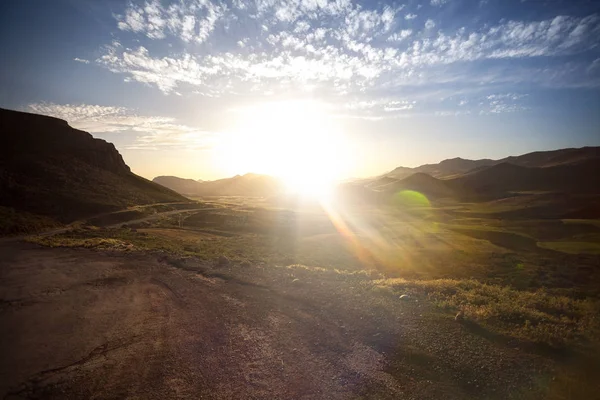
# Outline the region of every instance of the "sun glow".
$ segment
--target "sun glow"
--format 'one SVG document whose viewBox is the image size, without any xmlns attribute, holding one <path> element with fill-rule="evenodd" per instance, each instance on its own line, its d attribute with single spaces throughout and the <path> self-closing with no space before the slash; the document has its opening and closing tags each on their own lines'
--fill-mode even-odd
<svg viewBox="0 0 600 400">
<path fill-rule="evenodd" d="M 317 102 L 287 102 L 267 103 L 238 110 L 235 128 L 219 152 L 223 166 L 231 173 L 239 173 L 252 172 L 271 175 L 282 179 L 291 191 L 307 196 L 323 199 L 329 195 L 336 181 L 340 179 L 346 171 L 349 164 L 348 143 L 344 139 L 334 121 Z"/>
</svg>

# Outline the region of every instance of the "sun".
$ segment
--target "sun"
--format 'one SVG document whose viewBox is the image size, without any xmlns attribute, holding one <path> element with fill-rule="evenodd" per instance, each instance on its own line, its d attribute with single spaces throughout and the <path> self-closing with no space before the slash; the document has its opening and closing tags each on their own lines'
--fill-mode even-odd
<svg viewBox="0 0 600 400">
<path fill-rule="evenodd" d="M 347 170 L 349 160 L 347 143 L 334 120 L 319 103 L 303 101 L 288 101 L 282 102 L 265 103 L 237 110 L 235 128 L 221 148 L 219 156 L 223 165 L 231 172 L 238 173 L 253 172 L 271 175 L 279 178 L 284 182 L 290 191 L 303 196 L 324 199 L 329 196 L 335 184 Z"/>
</svg>

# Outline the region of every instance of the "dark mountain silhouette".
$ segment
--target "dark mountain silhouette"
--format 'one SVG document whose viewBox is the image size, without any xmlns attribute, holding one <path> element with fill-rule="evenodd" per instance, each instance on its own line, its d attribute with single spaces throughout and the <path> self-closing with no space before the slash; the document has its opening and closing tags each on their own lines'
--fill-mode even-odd
<svg viewBox="0 0 600 400">
<path fill-rule="evenodd" d="M 69 222 L 88 215 L 120 209 L 127 206 L 153 203 L 187 201 L 183 196 L 132 173 L 113 144 L 94 138 L 88 133 L 72 128 L 65 121 L 51 117 L 0 109 L 0 206 L 34 214 L 50 217 L 62 222 Z"/>
<path fill-rule="evenodd" d="M 474 160 L 470 160 L 459 158 L 448 159 L 436 164 L 427 164 L 415 168 L 399 167 L 383 175 L 395 179 L 403 179 L 415 173 L 422 172 L 437 178 L 444 179 L 454 178 L 472 171 L 504 163 L 525 167 L 539 168 L 563 165 L 570 165 L 579 163 L 588 160 L 596 160 L 600 159 L 600 147 L 584 147 L 582 148 L 573 148 L 550 151 L 542 151 L 529 153 L 518 156 L 512 156 L 497 160 L 486 159 Z"/>
<path fill-rule="evenodd" d="M 453 197 L 464 200 L 484 200 L 495 199 L 512 196 L 516 192 L 548 192 L 578 194 L 600 194 L 600 159 L 588 159 L 580 162 L 568 163 L 545 167 L 524 167 L 506 162 L 487 167 L 480 167 L 468 173 L 455 178 L 439 179 L 424 173 L 415 173 L 406 178 L 374 187 L 365 184 L 368 189 L 386 193 L 393 193 L 403 190 L 415 190 L 432 197 Z M 381 178 L 375 182 L 382 182 Z"/>
<path fill-rule="evenodd" d="M 191 196 L 242 196 L 265 197 L 273 196 L 282 192 L 283 188 L 283 183 L 279 180 L 271 176 L 250 173 L 243 175 L 237 175 L 233 177 L 211 181 L 197 181 L 175 177 L 167 177 L 163 176 L 154 178 L 154 182 L 183 194 Z"/>
<path fill-rule="evenodd" d="M 600 147 L 584 147 L 582 148 L 572 148 L 549 151 L 534 152 L 519 156 L 511 156 L 498 161 L 497 163 L 505 162 L 525 167 L 549 167 L 561 165 L 568 165 L 581 163 L 587 160 L 600 159 Z"/>
<path fill-rule="evenodd" d="M 478 160 L 482 163 L 471 163 L 467 160 L 458 159 L 446 160 L 438 164 L 425 166 L 429 170 L 441 171 L 444 167 L 447 173 L 454 173 L 441 179 L 422 172 L 414 172 L 402 179 L 385 176 L 349 185 L 337 192 L 352 196 L 353 202 L 388 202 L 394 195 L 407 190 L 417 191 L 425 195 L 429 200 L 444 199 L 466 202 L 493 201 L 518 197 L 526 198 L 528 205 L 524 208 L 502 214 L 505 218 L 523 218 L 527 216 L 538 218 L 597 218 L 600 212 L 600 165 L 599 148 L 584 148 L 532 153 L 522 156 L 507 158 L 512 162 L 503 162 L 493 161 L 494 165 L 477 165 L 490 162 L 490 160 Z M 465 168 L 470 165 L 476 167 L 462 174 L 455 174 L 460 168 Z M 397 171 L 405 173 L 406 169 L 402 168 Z"/>
<path fill-rule="evenodd" d="M 595 194 L 600 193 L 600 175 L 596 172 L 600 171 L 600 158 L 571 163 L 564 163 L 553 166 L 541 167 L 525 167 L 506 162 L 476 171 L 454 179 L 445 181 L 457 191 L 496 197 L 509 192 L 522 191 L 545 191 L 565 193 Z"/>
</svg>

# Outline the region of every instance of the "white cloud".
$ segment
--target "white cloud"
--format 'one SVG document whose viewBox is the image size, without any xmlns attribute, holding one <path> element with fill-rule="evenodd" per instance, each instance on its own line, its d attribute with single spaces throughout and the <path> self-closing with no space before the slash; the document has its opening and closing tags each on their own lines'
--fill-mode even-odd
<svg viewBox="0 0 600 400">
<path fill-rule="evenodd" d="M 373 8 L 346 0 L 258 0 L 254 2 L 233 1 L 226 3 L 207 0 L 179 1 L 167 6 L 157 0 L 151 0 L 140 5 L 130 4 L 122 15 L 116 16 L 118 28 L 173 45 L 172 38 L 184 42 L 167 52 L 147 41 L 128 47 L 115 42 L 105 47 L 103 53 L 95 62 L 115 73 L 123 74 L 125 79 L 155 86 L 165 93 L 181 92 L 187 86 L 192 86 L 191 90 L 213 96 L 234 92 L 270 93 L 291 88 L 328 90 L 338 94 L 356 93 L 398 86 L 464 80 L 477 84 L 493 80 L 490 69 L 467 74 L 447 68 L 441 72 L 435 68 L 455 63 L 465 64 L 474 61 L 512 58 L 545 57 L 574 54 L 590 50 L 597 42 L 593 39 L 600 34 L 600 18 L 595 15 L 584 17 L 561 16 L 541 21 L 505 21 L 493 26 L 434 31 L 438 24 L 428 18 L 420 30 L 406 29 L 407 21 L 416 18 L 416 14 L 399 15 L 403 7 L 377 6 Z M 509 76 L 495 74 L 495 80 L 518 79 L 539 81 L 540 77 L 525 74 L 533 68 L 520 70 Z M 596 67 L 585 66 L 591 70 L 578 79 L 592 81 Z M 564 71 L 564 80 L 574 73 L 559 65 Z M 443 5 L 445 0 L 433 0 L 431 5 Z M 549 80 L 550 72 L 539 74 Z"/>
<path fill-rule="evenodd" d="M 85 59 L 77 58 L 77 57 L 72 60 L 78 62 L 85 64 L 89 64 L 90 62 L 89 60 Z"/>
<path fill-rule="evenodd" d="M 387 112 L 402 111 L 410 110 L 414 108 L 415 101 L 411 102 L 407 101 L 403 100 L 405 101 L 392 101 L 385 105 L 383 109 Z"/>
<path fill-rule="evenodd" d="M 402 30 L 399 32 L 394 33 L 386 39 L 388 40 L 386 41 L 395 42 L 399 42 L 407 38 L 411 35 L 413 31 L 410 29 L 404 29 L 406 30 Z"/>
<path fill-rule="evenodd" d="M 195 148 L 206 148 L 212 145 L 216 137 L 215 133 L 203 131 L 178 123 L 173 117 L 142 116 L 135 114 L 132 110 L 123 107 L 77 104 L 33 103 L 26 106 L 26 111 L 55 117 L 66 120 L 72 127 L 92 133 L 127 132 L 133 132 L 137 134 L 134 143 L 126 148 L 147 149 L 170 147 Z"/>
<path fill-rule="evenodd" d="M 529 109 L 521 100 L 527 97 L 527 94 L 515 93 L 498 93 L 496 94 L 488 95 L 480 104 L 484 105 L 484 108 L 480 110 L 480 114 L 490 114 L 510 113 L 522 111 Z"/>
<path fill-rule="evenodd" d="M 463 61 L 473 61 L 483 59 L 518 58 L 544 56 L 566 55 L 588 50 L 596 44 L 591 38 L 600 33 L 600 18 L 595 15 L 583 18 L 567 17 L 557 17 L 551 20 L 532 22 L 509 21 L 503 24 L 494 26 L 483 32 L 468 32 L 464 27 L 451 36 L 440 31 L 435 39 L 424 39 L 413 42 L 413 46 L 405 52 L 407 65 L 418 65 L 445 64 Z"/>
<path fill-rule="evenodd" d="M 471 114 L 471 110 L 455 110 L 451 111 L 447 110 L 438 110 L 440 111 L 435 111 L 434 114 L 435 116 L 446 117 L 454 116 L 467 115 Z"/>
<path fill-rule="evenodd" d="M 590 64 L 586 70 L 587 73 L 592 74 L 590 73 L 600 72 L 600 58 L 597 58 Z"/>
<path fill-rule="evenodd" d="M 152 0 L 147 2 L 142 6 L 130 3 L 126 10 L 124 15 L 116 15 L 117 26 L 120 30 L 143 34 L 151 39 L 164 39 L 169 33 L 178 37 L 185 42 L 193 41 L 201 43 L 207 40 L 213 31 L 218 21 L 222 19 L 227 9 L 226 5 L 217 5 L 210 1 L 192 1 L 172 3 L 167 7 L 163 6 L 160 0 Z"/>
<path fill-rule="evenodd" d="M 34 103 L 27 106 L 27 111 L 39 114 L 47 115 L 66 120 L 75 128 L 91 132 L 111 132 L 128 129 L 128 124 L 122 124 L 118 121 L 124 121 L 128 117 L 125 108 L 121 107 L 90 105 L 72 105 L 70 104 L 62 105 L 51 103 Z"/>
<path fill-rule="evenodd" d="M 369 120 L 380 120 L 386 118 L 394 118 L 403 116 L 408 111 L 413 110 L 417 102 L 413 100 L 386 98 L 377 98 L 379 99 L 367 100 L 357 100 L 344 104 L 338 115 L 339 116 L 347 117 L 351 115 L 353 118 L 357 118 Z M 346 112 L 351 111 L 350 115 Z"/>
<path fill-rule="evenodd" d="M 512 93 L 499 93 L 501 94 L 496 94 L 488 95 L 486 98 L 489 100 L 495 101 L 500 100 L 512 100 L 514 101 L 519 100 L 527 96 L 526 94 Z"/>
<path fill-rule="evenodd" d="M 431 0 L 430 3 L 433 6 L 441 6 L 446 4 L 450 1 L 448 0 Z"/>
</svg>

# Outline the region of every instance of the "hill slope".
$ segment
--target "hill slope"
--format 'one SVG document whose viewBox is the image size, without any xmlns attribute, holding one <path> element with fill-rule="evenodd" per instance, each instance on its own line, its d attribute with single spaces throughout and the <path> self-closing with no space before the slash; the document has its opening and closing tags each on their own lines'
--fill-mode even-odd
<svg viewBox="0 0 600 400">
<path fill-rule="evenodd" d="M 438 179 L 424 173 L 415 173 L 408 177 L 398 181 L 379 187 L 379 190 L 385 193 L 391 194 L 405 190 L 410 190 L 419 192 L 432 197 L 450 197 L 454 195 L 452 188 L 448 185 L 446 181 Z"/>
<path fill-rule="evenodd" d="M 554 166 L 542 167 L 525 167 L 506 162 L 478 170 L 460 177 L 445 181 L 456 190 L 476 194 L 497 196 L 512 191 L 546 191 L 576 194 L 600 194 L 600 177 L 596 174 L 600 167 L 600 159 L 590 159 L 577 163 L 559 164 Z"/>
<path fill-rule="evenodd" d="M 186 195 L 194 195 L 198 192 L 201 182 L 196 180 L 180 178 L 175 176 L 158 176 L 153 179 L 152 182 L 156 183 L 172 190 L 178 193 Z"/>
<path fill-rule="evenodd" d="M 283 188 L 283 184 L 277 179 L 271 176 L 248 173 L 244 175 L 237 175 L 233 177 L 211 181 L 197 181 L 175 177 L 160 176 L 153 179 L 153 182 L 157 183 L 182 194 L 194 196 L 250 196 L 261 197 L 272 196 L 280 193 Z"/>
<path fill-rule="evenodd" d="M 519 205 L 519 200 L 511 201 L 506 204 L 513 204 L 513 211 L 506 210 L 504 217 L 567 218 L 597 218 L 600 214 L 600 174 L 600 158 L 594 157 L 598 148 L 588 149 L 569 149 L 565 151 L 532 153 L 526 157 L 514 157 L 520 164 L 543 165 L 536 167 L 531 167 L 504 162 L 489 166 L 479 166 L 465 173 L 441 179 L 422 172 L 413 173 L 401 180 L 385 176 L 365 182 L 341 185 L 340 197 L 371 202 L 389 202 L 395 195 L 405 191 L 417 191 L 431 200 L 439 200 L 461 202 L 487 202 L 518 197 L 525 198 L 525 209 Z"/>
<path fill-rule="evenodd" d="M 183 196 L 132 173 L 113 144 L 94 138 L 88 133 L 72 128 L 65 121 L 50 117 L 0 109 L 0 206 L 24 212 L 50 217 L 62 222 L 69 222 L 87 215 L 110 211 L 133 205 L 185 201 Z"/>
<path fill-rule="evenodd" d="M 468 172 L 485 168 L 504 163 L 508 163 L 519 166 L 534 168 L 542 168 L 563 165 L 572 165 L 589 160 L 600 160 L 600 147 L 585 147 L 581 148 L 572 148 L 549 151 L 542 151 L 529 153 L 517 156 L 512 156 L 497 160 L 485 159 L 475 160 L 471 160 L 459 158 L 448 159 L 436 164 L 426 164 L 415 168 L 399 167 L 383 175 L 395 179 L 403 179 L 415 173 L 425 173 L 437 178 L 446 179 L 457 177 Z"/>
</svg>

